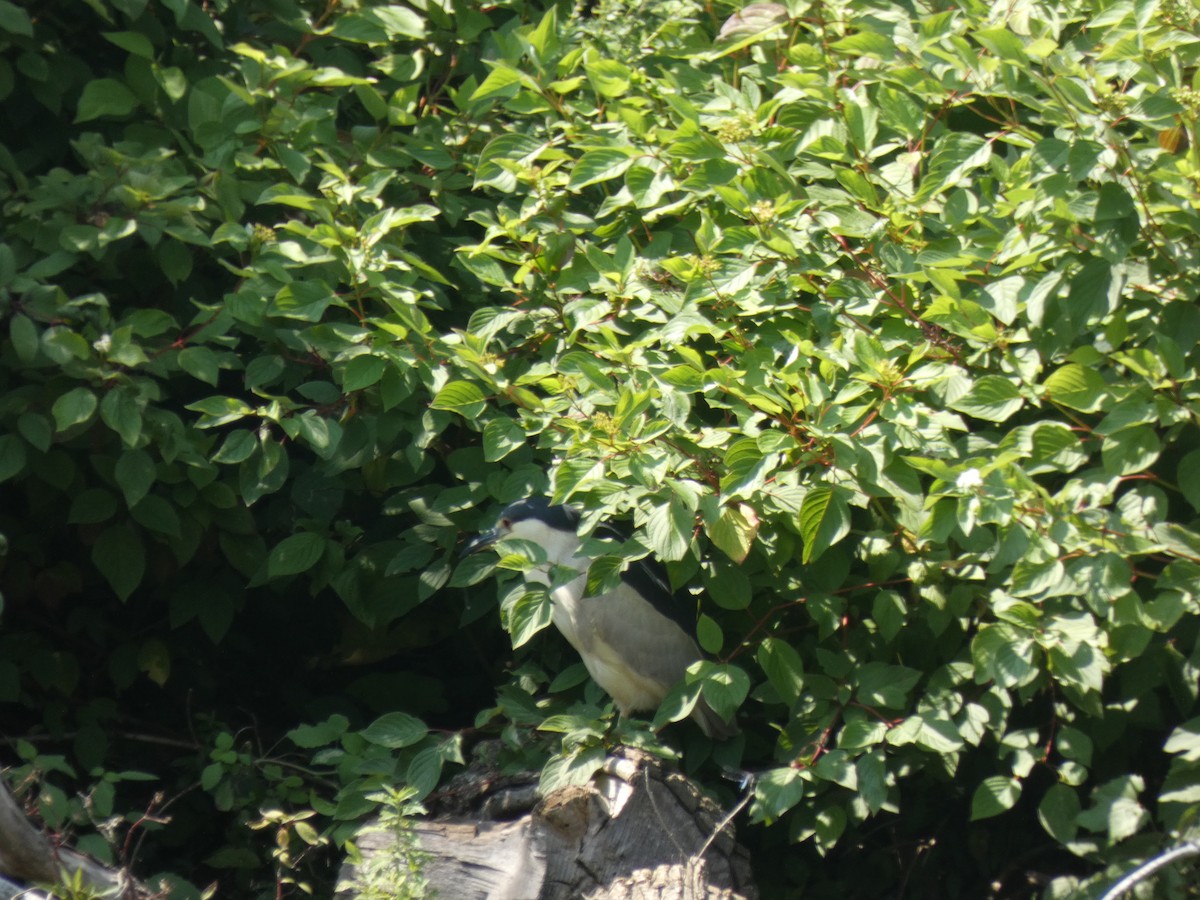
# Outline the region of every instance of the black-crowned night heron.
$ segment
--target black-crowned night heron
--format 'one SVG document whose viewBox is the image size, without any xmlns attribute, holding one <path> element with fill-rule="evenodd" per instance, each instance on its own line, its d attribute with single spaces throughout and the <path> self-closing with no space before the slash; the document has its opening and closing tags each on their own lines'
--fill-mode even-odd
<svg viewBox="0 0 1200 900">
<path fill-rule="evenodd" d="M 694 629 L 673 594 L 661 566 L 649 559 L 629 564 L 616 587 L 595 596 L 585 596 L 589 557 L 581 554 L 582 542 L 577 532 L 581 515 L 567 507 L 550 505 L 545 499 L 535 498 L 515 502 L 502 511 L 495 528 L 472 539 L 462 554 L 475 553 L 509 537 L 529 541 L 542 549 L 545 559 L 523 573 L 526 580 L 551 587 L 552 622 L 578 652 L 591 676 L 613 699 L 621 714 L 657 709 L 671 688 L 683 680 L 689 665 L 703 657 L 694 637 Z M 700 697 L 691 713 L 706 736 L 723 741 L 737 733 L 737 726 L 722 719 Z M 567 583 L 553 586 L 551 573 L 558 566 L 581 573 Z"/>
</svg>

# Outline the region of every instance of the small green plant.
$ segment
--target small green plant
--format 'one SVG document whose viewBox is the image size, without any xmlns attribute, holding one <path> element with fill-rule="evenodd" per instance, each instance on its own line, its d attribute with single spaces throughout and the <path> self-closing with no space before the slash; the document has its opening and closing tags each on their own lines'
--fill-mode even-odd
<svg viewBox="0 0 1200 900">
<path fill-rule="evenodd" d="M 327 847 L 330 842 L 328 837 L 320 834 L 309 821 L 317 815 L 312 809 L 289 813 L 276 809 L 263 810 L 260 818 L 247 824 L 251 830 L 274 830 L 274 846 L 270 854 L 276 866 L 276 880 L 281 892 L 292 886 L 307 894 L 315 892 L 311 883 L 296 876 L 306 856 L 315 849 Z"/>
<path fill-rule="evenodd" d="M 56 884 L 39 886 L 52 900 L 103 900 L 120 896 L 120 888 L 116 886 L 107 890 L 101 890 L 87 883 L 82 871 L 76 870 L 72 875 L 64 874 L 62 880 Z"/>
<path fill-rule="evenodd" d="M 355 867 L 350 884 L 339 885 L 339 889 L 353 890 L 360 900 L 420 900 L 433 896 L 422 873 L 429 855 L 420 849 L 419 842 L 411 821 L 412 817 L 424 813 L 423 807 L 414 800 L 415 793 L 411 788 L 389 789 L 368 796 L 380 805 L 377 820 L 356 835 L 356 841 L 367 835 L 383 835 L 383 840 L 373 840 L 371 854 L 365 855 L 353 841 L 347 844 L 349 862 Z"/>
</svg>

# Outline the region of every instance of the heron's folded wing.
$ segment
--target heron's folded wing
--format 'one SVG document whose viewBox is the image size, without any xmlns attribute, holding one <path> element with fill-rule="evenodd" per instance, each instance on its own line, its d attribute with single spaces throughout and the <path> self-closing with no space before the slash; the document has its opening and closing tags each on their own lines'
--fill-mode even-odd
<svg viewBox="0 0 1200 900">
<path fill-rule="evenodd" d="M 664 691 L 682 679 L 691 663 L 702 657 L 693 637 L 685 631 L 678 622 L 664 615 L 627 583 L 623 582 L 610 594 L 585 600 L 588 622 L 597 638 L 618 652 L 629 667 L 639 674 L 663 685 Z"/>
</svg>

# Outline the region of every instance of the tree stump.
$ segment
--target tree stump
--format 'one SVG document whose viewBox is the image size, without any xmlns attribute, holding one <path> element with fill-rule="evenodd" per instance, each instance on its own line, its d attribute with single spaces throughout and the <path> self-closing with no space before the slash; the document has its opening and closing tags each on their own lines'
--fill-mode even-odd
<svg viewBox="0 0 1200 900">
<path fill-rule="evenodd" d="M 125 872 L 109 869 L 93 859 L 66 847 L 56 847 L 30 823 L 0 777 L 0 877 L 7 876 L 22 882 L 51 884 L 78 879 L 81 886 L 106 897 L 129 898 L 140 896 L 140 887 Z M 10 889 L 17 887 L 5 877 L 0 885 L 0 898 L 13 895 Z M 35 899 L 46 896 L 40 892 L 19 890 L 17 896 Z"/>
<path fill-rule="evenodd" d="M 338 900 L 388 895 L 376 881 L 373 895 L 364 878 L 379 854 L 396 853 L 405 860 L 395 870 L 410 873 L 408 896 L 420 896 L 420 885 L 436 896 L 468 900 L 728 900 L 757 898 L 747 852 L 735 842 L 732 819 L 679 772 L 665 769 L 657 759 L 636 751 L 622 748 L 586 786 L 564 787 L 537 801 L 535 775 L 514 779 L 469 773 L 456 779 L 431 805 L 453 797 L 452 808 L 429 819 L 414 819 L 407 837 L 366 826 L 356 842 L 364 858 L 358 866 L 347 863 L 339 880 Z"/>
</svg>

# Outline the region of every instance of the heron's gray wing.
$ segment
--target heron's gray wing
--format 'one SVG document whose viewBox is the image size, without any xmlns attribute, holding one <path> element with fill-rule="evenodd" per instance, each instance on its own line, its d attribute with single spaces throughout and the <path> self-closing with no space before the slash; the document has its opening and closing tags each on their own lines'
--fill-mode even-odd
<svg viewBox="0 0 1200 900">
<path fill-rule="evenodd" d="M 629 668 L 661 685 L 664 693 L 684 676 L 688 666 L 702 656 L 692 636 L 675 620 L 666 616 L 627 582 L 623 581 L 612 592 L 599 597 L 585 598 L 587 621 L 595 637 L 616 651 Z"/>
</svg>

